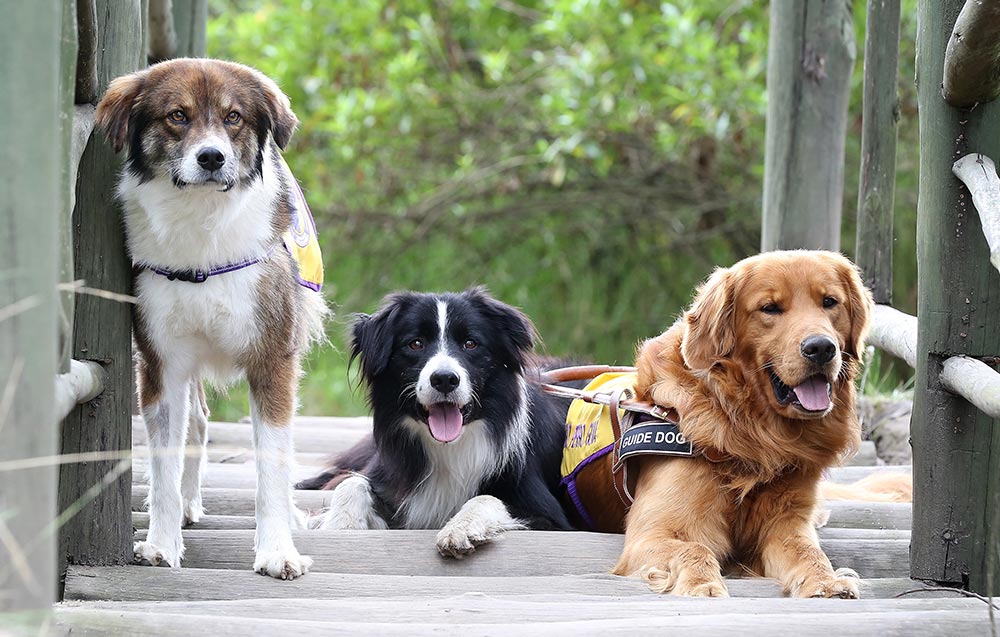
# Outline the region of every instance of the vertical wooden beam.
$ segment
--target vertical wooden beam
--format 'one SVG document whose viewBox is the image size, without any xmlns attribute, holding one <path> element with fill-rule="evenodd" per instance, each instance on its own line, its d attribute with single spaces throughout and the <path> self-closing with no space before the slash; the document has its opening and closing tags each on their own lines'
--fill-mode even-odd
<svg viewBox="0 0 1000 637">
<path fill-rule="evenodd" d="M 952 162 L 972 151 L 1000 157 L 1000 103 L 980 104 L 971 110 L 954 109 L 944 101 L 941 91 L 946 47 L 963 0 L 919 0 L 917 74 L 921 150 L 917 229 L 917 258 L 919 281 L 918 314 L 919 318 L 916 387 L 911 429 L 915 486 L 911 551 L 911 576 L 965 585 L 981 593 L 1000 593 L 996 582 L 987 590 L 989 555 L 989 522 L 1000 504 L 1000 423 L 942 387 L 939 379 L 944 358 L 955 353 L 979 358 L 1000 355 L 1000 277 L 989 261 L 989 253 L 969 192 L 952 173 Z"/>
<path fill-rule="evenodd" d="M 771 3 L 767 79 L 768 100 L 763 207 L 762 249 L 766 251 L 785 248 L 839 249 L 843 184 L 844 151 L 851 75 L 856 54 L 851 3 L 845 0 L 776 0 Z"/>
<path fill-rule="evenodd" d="M 55 0 L 9 3 L 0 22 L 0 110 L 7 115 L 0 119 L 0 193 L 0 326 L 0 464 L 55 456 L 57 449 L 57 427 L 51 399 L 53 382 L 57 369 L 57 232 L 62 200 L 59 185 L 63 158 L 67 151 L 58 122 L 70 116 L 60 92 L 62 2 Z M 0 612 L 17 612 L 0 620 L 1 626 L 36 634 L 56 594 L 55 540 L 51 528 L 56 512 L 56 466 L 50 462 L 41 466 L 0 470 Z"/>
<path fill-rule="evenodd" d="M 206 53 L 207 8 L 208 0 L 172 0 L 174 25 L 176 36 L 176 57 L 204 57 Z"/>
<path fill-rule="evenodd" d="M 865 282 L 871 288 L 876 304 L 892 304 L 892 269 L 893 213 L 897 131 L 899 104 L 897 88 L 900 16 L 900 0 L 868 0 L 867 5 L 864 71 L 862 141 L 858 202 L 855 258 L 864 273 Z"/>
<path fill-rule="evenodd" d="M 101 362 L 107 371 L 106 391 L 92 403 L 76 408 L 62 424 L 62 453 L 121 451 L 124 455 L 131 451 L 131 306 L 91 295 L 77 298 L 74 331 L 74 358 Z M 63 465 L 60 474 L 60 509 L 65 513 L 61 536 L 61 555 L 75 564 L 122 564 L 131 561 L 132 532 L 130 510 L 131 477 L 127 462 L 108 461 Z M 121 161 L 99 135 L 91 137 L 79 166 L 73 223 L 76 277 L 84 280 L 88 286 L 120 293 L 130 292 L 131 270 L 125 247 L 120 210 L 114 194 Z M 142 47 L 142 8 L 140 0 L 96 0 L 96 21 L 100 53 L 97 60 L 98 95 L 104 91 L 111 79 L 144 66 L 145 53 Z"/>
</svg>

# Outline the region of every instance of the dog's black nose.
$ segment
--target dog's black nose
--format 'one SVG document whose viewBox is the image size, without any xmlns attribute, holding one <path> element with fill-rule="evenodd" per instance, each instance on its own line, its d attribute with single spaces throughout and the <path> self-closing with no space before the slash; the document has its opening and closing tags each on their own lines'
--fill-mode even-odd
<svg viewBox="0 0 1000 637">
<path fill-rule="evenodd" d="M 459 385 L 460 380 L 457 374 L 451 371 L 439 371 L 433 373 L 430 377 L 430 383 L 434 389 L 444 394 L 447 394 L 455 389 Z"/>
<path fill-rule="evenodd" d="M 225 157 L 221 150 L 214 147 L 210 147 L 201 150 L 197 156 L 197 161 L 200 166 L 206 170 L 213 171 L 217 170 L 223 166 L 225 162 Z"/>
<path fill-rule="evenodd" d="M 837 345 L 832 339 L 826 336 L 814 335 L 806 338 L 801 344 L 801 354 L 806 358 L 818 364 L 824 364 L 833 359 L 837 351 Z"/>
</svg>

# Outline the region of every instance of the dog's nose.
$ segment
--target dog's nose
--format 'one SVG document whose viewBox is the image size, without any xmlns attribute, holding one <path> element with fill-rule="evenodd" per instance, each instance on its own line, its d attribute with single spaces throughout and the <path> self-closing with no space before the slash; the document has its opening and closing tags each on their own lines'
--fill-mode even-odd
<svg viewBox="0 0 1000 637">
<path fill-rule="evenodd" d="M 206 170 L 213 171 L 217 170 L 223 166 L 225 162 L 225 157 L 220 149 L 213 147 L 208 147 L 200 151 L 197 156 L 197 161 L 200 166 Z"/>
<path fill-rule="evenodd" d="M 460 380 L 457 374 L 452 371 L 436 371 L 430 377 L 430 382 L 433 388 L 442 393 L 447 394 L 454 390 L 459 385 Z"/>
<path fill-rule="evenodd" d="M 836 343 L 830 338 L 826 336 L 814 335 L 806 338 L 801 344 L 801 354 L 806 358 L 818 364 L 826 364 L 836 356 L 837 347 Z"/>
</svg>

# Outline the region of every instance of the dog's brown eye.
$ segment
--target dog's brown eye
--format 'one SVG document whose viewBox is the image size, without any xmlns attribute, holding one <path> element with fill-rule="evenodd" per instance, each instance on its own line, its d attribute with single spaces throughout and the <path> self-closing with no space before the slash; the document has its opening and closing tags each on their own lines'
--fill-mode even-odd
<svg viewBox="0 0 1000 637">
<path fill-rule="evenodd" d="M 831 308 L 837 305 L 838 303 L 837 299 L 830 297 L 825 297 L 822 304 L 824 308 Z"/>
<path fill-rule="evenodd" d="M 232 124 L 236 124 L 240 122 L 242 118 L 240 114 L 235 111 L 230 111 L 226 117 L 226 123 Z"/>
<path fill-rule="evenodd" d="M 414 339 L 408 343 L 409 349 L 416 351 L 422 350 L 424 347 L 422 340 L 418 339 Z"/>
<path fill-rule="evenodd" d="M 781 314 L 782 310 L 778 304 L 774 303 L 769 303 L 760 308 L 763 313 L 774 315 Z"/>
<path fill-rule="evenodd" d="M 464 349 L 469 350 L 474 349 L 478 347 L 478 343 L 471 339 L 467 339 L 463 344 Z"/>
<path fill-rule="evenodd" d="M 172 121 L 178 123 L 187 123 L 188 119 L 187 115 L 181 110 L 176 110 L 169 113 L 168 118 Z"/>
</svg>

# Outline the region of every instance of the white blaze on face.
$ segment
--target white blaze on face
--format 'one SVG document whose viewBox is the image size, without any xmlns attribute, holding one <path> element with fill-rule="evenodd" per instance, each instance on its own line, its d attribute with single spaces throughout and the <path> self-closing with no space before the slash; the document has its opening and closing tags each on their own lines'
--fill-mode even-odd
<svg viewBox="0 0 1000 637">
<path fill-rule="evenodd" d="M 214 173 L 200 165 L 198 159 L 199 155 L 208 150 L 215 149 L 222 153 L 224 163 L 215 172 L 215 180 L 222 182 L 230 182 L 235 181 L 238 174 L 237 158 L 236 158 L 229 138 L 212 135 L 193 145 L 185 154 L 182 160 L 179 173 L 180 179 L 186 183 L 195 184 L 203 182 Z"/>
<path fill-rule="evenodd" d="M 471 401 L 472 393 L 468 373 L 459 361 L 450 354 L 447 333 L 448 317 L 447 302 L 438 300 L 438 350 L 426 363 L 420 373 L 416 388 L 417 399 L 428 413 L 428 425 L 431 435 L 438 441 L 447 443 L 455 440 L 461 435 L 464 421 L 461 409 Z M 435 380 L 451 375 L 459 380 L 453 388 L 443 386 L 438 382 L 439 387 L 435 387 Z"/>
</svg>

